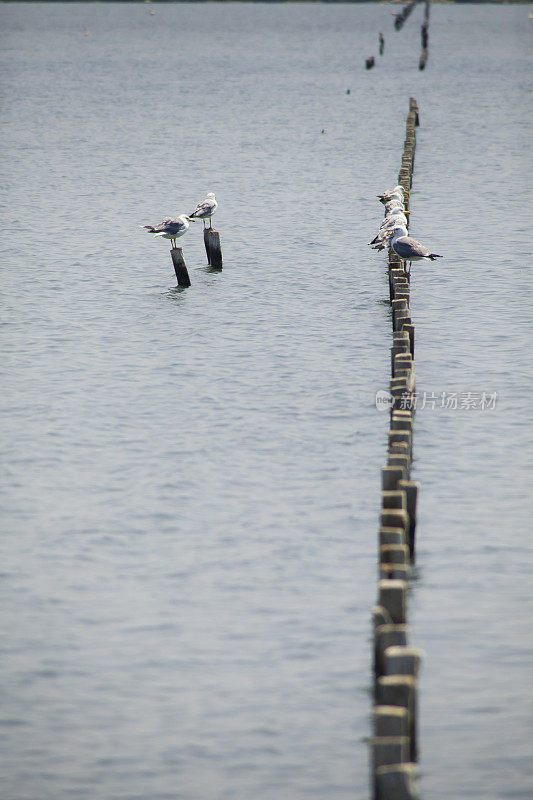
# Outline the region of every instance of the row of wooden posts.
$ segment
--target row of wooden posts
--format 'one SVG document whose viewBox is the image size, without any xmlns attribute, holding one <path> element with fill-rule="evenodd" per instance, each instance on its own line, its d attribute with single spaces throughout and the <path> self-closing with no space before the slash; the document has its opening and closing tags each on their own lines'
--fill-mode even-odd
<svg viewBox="0 0 533 800">
<path fill-rule="evenodd" d="M 413 436 L 415 379 L 414 362 L 415 332 L 410 311 L 410 276 L 406 273 L 398 256 L 389 250 L 389 284 L 393 329 L 391 354 L 390 409 L 387 463 L 382 469 L 382 485 L 379 536 L 379 572 L 378 599 L 373 611 L 374 673 L 375 687 L 373 712 L 374 728 L 371 743 L 371 777 L 374 800 L 413 800 L 417 797 L 416 782 L 418 754 L 417 731 L 417 678 L 422 658 L 421 650 L 410 646 L 407 619 L 407 604 L 410 572 L 415 559 L 416 514 L 419 485 L 411 479 L 411 465 L 413 453 Z M 405 192 L 405 208 L 409 210 L 419 113 L 416 100 L 411 98 L 401 167 L 398 180 Z"/>
<path fill-rule="evenodd" d="M 419 63 L 419 70 L 424 70 L 427 62 L 428 54 L 429 25 L 430 5 L 431 0 L 425 0 L 424 20 L 421 27 L 421 40 L 422 48 Z M 397 31 L 401 30 L 404 24 L 420 0 L 411 0 L 399 13 L 395 15 L 394 26 Z M 366 70 L 374 68 L 376 62 L 374 56 L 365 59 Z M 384 48 L 384 39 L 381 33 L 379 35 L 379 54 L 383 56 Z"/>
<path fill-rule="evenodd" d="M 402 10 L 402 11 L 395 15 L 394 26 L 397 31 L 401 30 L 401 29 L 416 5 L 419 0 L 411 0 Z"/>
<path fill-rule="evenodd" d="M 217 270 L 221 270 L 223 266 L 219 232 L 211 228 L 204 228 L 204 243 L 206 251 L 208 264 L 211 269 Z M 189 287 L 191 283 L 185 260 L 183 254 L 183 250 L 180 246 L 170 249 L 173 264 L 177 279 L 178 287 L 183 288 Z"/>
</svg>

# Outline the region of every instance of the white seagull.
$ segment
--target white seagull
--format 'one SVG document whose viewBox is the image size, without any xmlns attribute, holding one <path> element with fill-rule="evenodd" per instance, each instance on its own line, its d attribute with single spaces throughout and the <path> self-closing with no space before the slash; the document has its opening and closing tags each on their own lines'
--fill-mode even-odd
<svg viewBox="0 0 533 800">
<path fill-rule="evenodd" d="M 381 203 L 385 203 L 392 199 L 399 199 L 403 202 L 405 190 L 401 185 L 397 185 L 397 186 L 381 195 L 377 196 Z"/>
<path fill-rule="evenodd" d="M 408 236 L 407 228 L 403 225 L 395 225 L 391 232 L 390 246 L 405 264 L 409 260 L 409 272 L 413 261 L 425 260 L 427 259 L 432 261 L 443 256 L 433 253 L 426 247 L 416 240 Z"/>
<path fill-rule="evenodd" d="M 389 238 L 394 227 L 402 225 L 407 227 L 408 221 L 405 213 L 400 210 L 392 213 L 385 217 L 375 238 L 368 244 L 375 245 Z M 376 249 L 384 249 L 384 245 L 379 245 Z"/>
<path fill-rule="evenodd" d="M 173 247 L 176 247 L 176 239 L 181 236 L 184 235 L 189 228 L 189 222 L 187 217 L 184 213 L 175 218 L 168 218 L 156 226 L 147 225 L 141 226 L 146 229 L 155 236 L 170 239 Z"/>
<path fill-rule="evenodd" d="M 211 217 L 215 212 L 218 206 L 215 195 L 215 194 L 211 192 L 206 195 L 206 199 L 202 202 L 198 204 L 192 213 L 188 217 L 190 221 L 197 221 L 201 219 L 204 221 L 204 230 L 205 228 L 205 223 L 206 219 L 209 219 L 209 227 L 212 227 Z"/>
</svg>

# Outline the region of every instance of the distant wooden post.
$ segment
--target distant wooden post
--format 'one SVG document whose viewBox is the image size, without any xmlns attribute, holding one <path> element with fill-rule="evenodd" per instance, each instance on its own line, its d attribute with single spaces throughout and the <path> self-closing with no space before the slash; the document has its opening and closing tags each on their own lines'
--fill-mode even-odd
<svg viewBox="0 0 533 800">
<path fill-rule="evenodd" d="M 415 562 L 415 543 L 416 531 L 418 490 L 420 485 L 416 482 L 402 480 L 397 483 L 398 490 L 405 492 L 406 497 L 408 520 L 409 520 L 406 532 L 407 543 L 409 547 L 411 561 Z"/>
<path fill-rule="evenodd" d="M 375 60 L 374 56 L 370 57 L 365 60 L 365 65 L 367 70 L 371 69 L 375 64 Z"/>
<path fill-rule="evenodd" d="M 185 261 L 183 255 L 183 251 L 181 247 L 175 247 L 170 251 L 179 287 L 183 288 L 190 287 L 191 283 Z"/>
<path fill-rule="evenodd" d="M 206 228 L 204 231 L 204 242 L 209 266 L 210 266 L 214 269 L 222 269 L 223 266 L 219 232 L 211 228 Z"/>
</svg>

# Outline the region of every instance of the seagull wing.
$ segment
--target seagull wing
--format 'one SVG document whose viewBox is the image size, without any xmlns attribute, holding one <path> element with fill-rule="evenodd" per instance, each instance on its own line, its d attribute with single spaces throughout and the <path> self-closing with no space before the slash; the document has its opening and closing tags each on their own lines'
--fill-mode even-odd
<svg viewBox="0 0 533 800">
<path fill-rule="evenodd" d="M 212 209 L 213 209 L 214 205 L 213 201 L 206 200 L 197 205 L 193 212 L 188 217 L 200 217 L 204 215 L 208 215 Z"/>
<path fill-rule="evenodd" d="M 186 226 L 181 220 L 174 218 L 167 218 L 161 223 L 153 228 L 153 233 L 170 233 L 172 234 L 180 232 Z"/>
<path fill-rule="evenodd" d="M 431 255 L 431 251 L 419 242 L 411 237 L 401 237 L 394 242 L 393 243 L 393 248 L 395 251 L 402 259 L 409 260 L 414 257 L 417 258 L 426 258 Z"/>
</svg>

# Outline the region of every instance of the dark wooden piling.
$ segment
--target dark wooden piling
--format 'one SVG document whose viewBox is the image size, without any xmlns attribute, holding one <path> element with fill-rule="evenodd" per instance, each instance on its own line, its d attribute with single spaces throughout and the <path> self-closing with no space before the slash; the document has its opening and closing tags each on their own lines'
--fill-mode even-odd
<svg viewBox="0 0 533 800">
<path fill-rule="evenodd" d="M 376 796 L 377 800 L 418 800 L 419 796 L 416 784 L 416 780 L 418 775 L 418 768 L 416 764 L 408 762 L 406 763 L 391 765 L 382 765 L 376 768 L 376 781 L 377 787 Z"/>
<path fill-rule="evenodd" d="M 426 0 L 425 5 L 424 20 L 421 26 L 421 53 L 419 61 L 419 70 L 424 70 L 425 68 L 428 56 L 429 32 L 430 1 L 431 0 Z"/>
<path fill-rule="evenodd" d="M 372 56 L 365 60 L 365 66 L 367 70 L 368 70 L 374 67 L 375 63 L 375 58 L 376 57 Z"/>
<path fill-rule="evenodd" d="M 204 231 L 204 242 L 209 266 L 214 269 L 222 269 L 223 264 L 222 257 L 219 232 L 211 228 L 206 228 Z"/>
<path fill-rule="evenodd" d="M 175 270 L 177 280 L 179 288 L 185 288 L 191 286 L 191 282 L 189 276 L 187 268 L 183 255 L 183 251 L 181 247 L 175 247 L 170 251 L 174 268 Z"/>
</svg>

